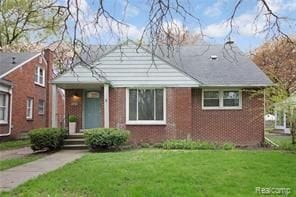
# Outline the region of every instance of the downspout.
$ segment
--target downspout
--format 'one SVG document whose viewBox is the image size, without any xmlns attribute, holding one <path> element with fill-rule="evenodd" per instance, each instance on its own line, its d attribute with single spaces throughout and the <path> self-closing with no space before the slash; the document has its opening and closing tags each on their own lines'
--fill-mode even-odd
<svg viewBox="0 0 296 197">
<path fill-rule="evenodd" d="M 12 90 L 13 86 L 12 86 L 9 91 L 10 98 L 9 103 L 10 101 L 9 116 L 9 129 L 8 133 L 0 134 L 0 137 L 6 136 L 10 136 L 11 135 L 12 125 Z"/>
</svg>

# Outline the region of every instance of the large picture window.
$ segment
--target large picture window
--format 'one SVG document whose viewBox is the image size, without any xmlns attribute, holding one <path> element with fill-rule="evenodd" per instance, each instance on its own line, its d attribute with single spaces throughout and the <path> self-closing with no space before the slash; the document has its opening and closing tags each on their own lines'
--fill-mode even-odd
<svg viewBox="0 0 296 197">
<path fill-rule="evenodd" d="M 8 106 L 9 102 L 8 101 L 9 97 L 7 93 L 0 93 L 0 123 L 8 123 Z"/>
<path fill-rule="evenodd" d="M 203 90 L 202 97 L 202 105 L 203 109 L 241 109 L 242 107 L 242 100 L 241 91 L 239 90 L 222 90 L 224 89 L 217 90 L 205 89 L 207 90 Z"/>
<path fill-rule="evenodd" d="M 150 89 L 144 88 L 146 89 L 128 89 L 127 92 L 127 123 L 134 124 L 146 124 L 144 123 L 151 124 L 165 124 L 165 89 Z"/>
</svg>

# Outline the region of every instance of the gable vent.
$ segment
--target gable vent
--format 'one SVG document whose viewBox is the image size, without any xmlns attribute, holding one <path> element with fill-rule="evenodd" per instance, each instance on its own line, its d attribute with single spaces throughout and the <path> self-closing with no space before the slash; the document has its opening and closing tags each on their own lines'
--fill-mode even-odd
<svg viewBox="0 0 296 197">
<path fill-rule="evenodd" d="M 215 60 L 219 57 L 216 55 L 212 55 L 209 57 L 213 60 Z"/>
</svg>

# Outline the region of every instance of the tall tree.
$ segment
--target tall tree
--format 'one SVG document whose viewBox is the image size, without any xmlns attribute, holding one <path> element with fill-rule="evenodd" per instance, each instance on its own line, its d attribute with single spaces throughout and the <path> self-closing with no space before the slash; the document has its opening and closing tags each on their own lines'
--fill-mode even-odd
<svg viewBox="0 0 296 197">
<path fill-rule="evenodd" d="M 296 47 L 295 43 L 296 39 L 294 38 L 289 39 L 282 37 L 275 41 L 266 43 L 255 51 L 253 55 L 253 60 L 270 78 L 276 85 L 269 87 L 265 89 L 267 111 L 273 111 L 275 107 L 279 110 L 283 111 L 286 113 L 288 121 L 287 121 L 289 126 L 291 130 L 292 138 L 292 143 L 295 144 L 296 142 L 296 104 L 295 100 L 296 94 Z"/>
<path fill-rule="evenodd" d="M 40 0 L 2 0 L 0 3 L 0 46 L 1 48 L 7 45 L 11 46 L 17 43 L 22 43 L 26 42 L 29 43 L 33 41 L 35 42 L 42 41 L 47 38 L 57 35 L 57 32 L 61 26 L 63 19 L 62 15 L 60 11 L 61 9 L 55 6 L 55 2 L 52 0 L 38 1 Z"/>
</svg>

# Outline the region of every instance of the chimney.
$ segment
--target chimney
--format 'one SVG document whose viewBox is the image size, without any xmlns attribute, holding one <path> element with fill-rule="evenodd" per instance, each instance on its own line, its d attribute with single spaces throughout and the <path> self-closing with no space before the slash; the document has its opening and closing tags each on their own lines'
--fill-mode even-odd
<svg viewBox="0 0 296 197">
<path fill-rule="evenodd" d="M 12 64 L 16 64 L 16 63 L 15 59 L 17 58 L 13 57 L 12 58 Z"/>
</svg>

